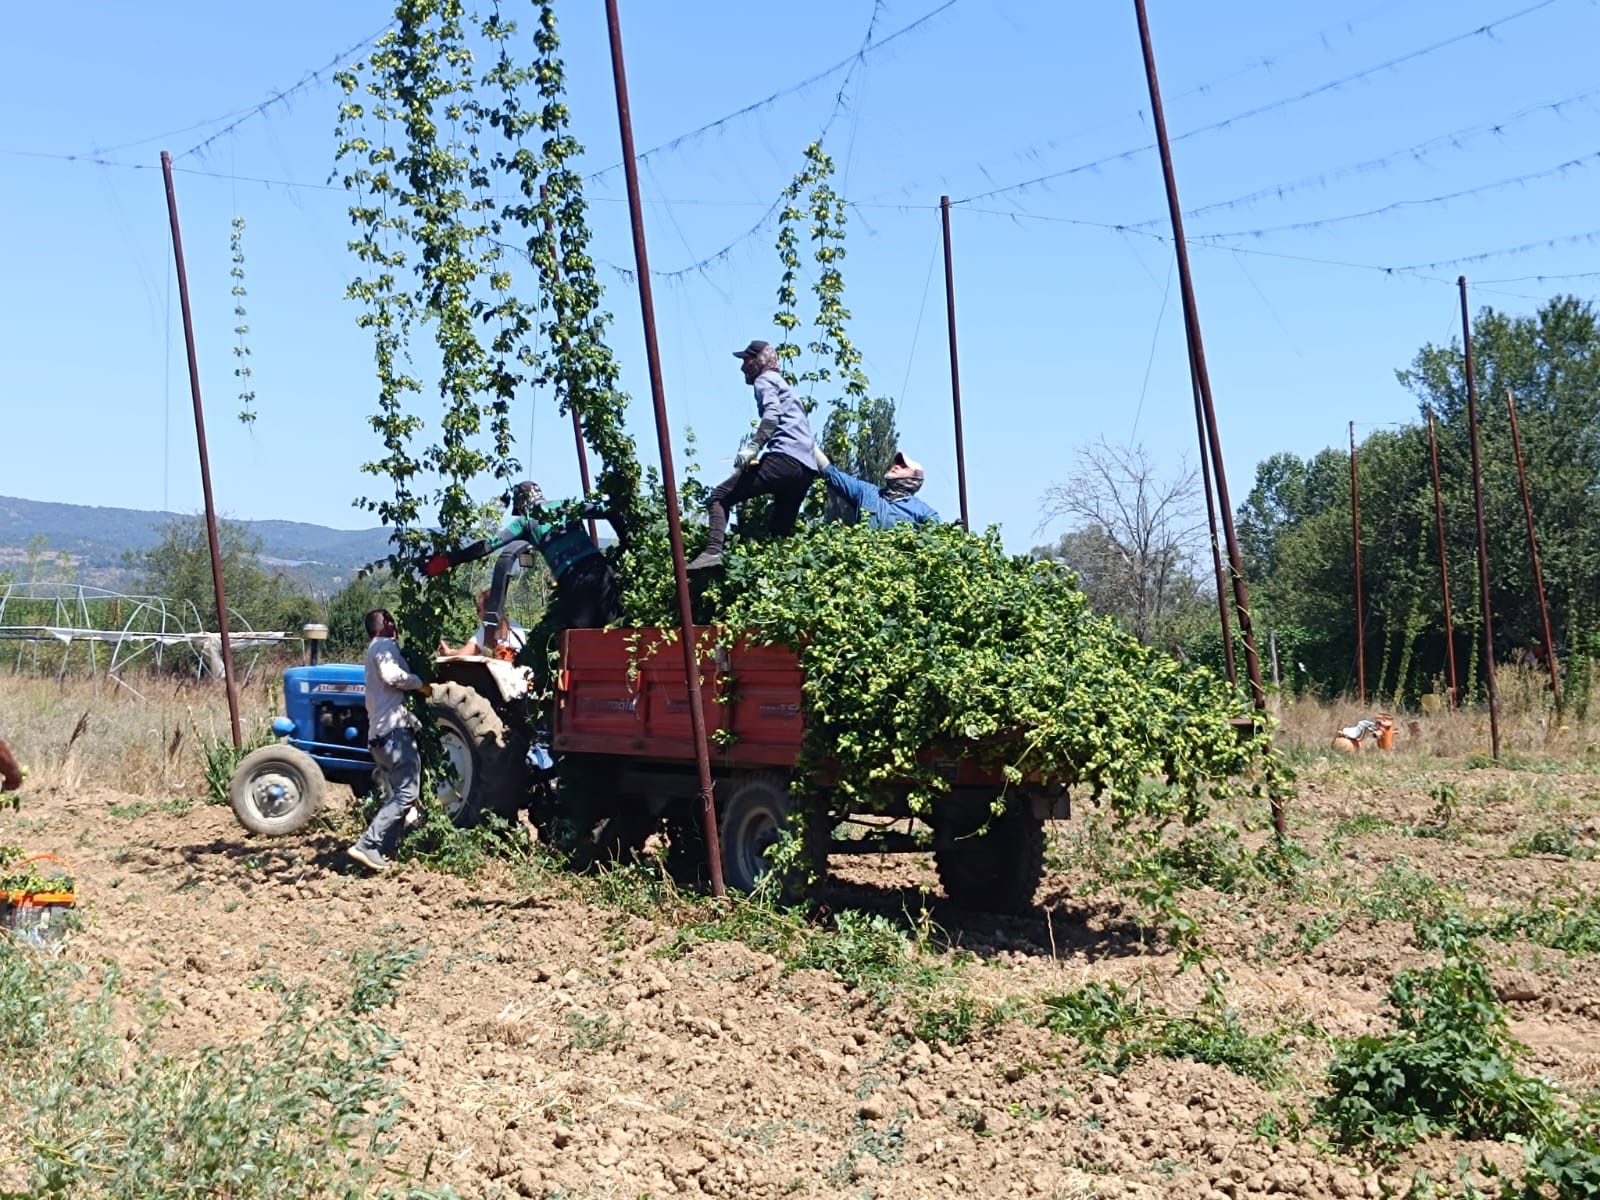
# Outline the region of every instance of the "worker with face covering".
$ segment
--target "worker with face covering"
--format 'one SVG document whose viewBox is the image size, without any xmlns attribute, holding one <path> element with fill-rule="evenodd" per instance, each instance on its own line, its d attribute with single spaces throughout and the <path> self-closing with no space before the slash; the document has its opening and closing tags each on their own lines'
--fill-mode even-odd
<svg viewBox="0 0 1600 1200">
<path fill-rule="evenodd" d="M 918 526 L 939 521 L 938 513 L 914 494 L 923 486 L 925 475 L 922 466 L 897 450 L 881 485 L 876 486 L 842 471 L 832 464 L 819 445 L 815 451 L 815 459 L 831 495 L 839 497 L 851 513 L 847 523 L 856 523 L 864 519 L 873 529 L 886 529 L 906 521 Z"/>
<path fill-rule="evenodd" d="M 729 509 L 757 495 L 772 495 L 771 532 L 779 537 L 791 535 L 802 502 L 817 472 L 814 468 L 815 445 L 807 414 L 798 396 L 780 373 L 776 348 L 758 339 L 733 355 L 740 359 L 743 376 L 753 388 L 759 415 L 758 429 L 740 448 L 735 458 L 735 473 L 708 496 L 709 535 L 704 551 L 687 565 L 691 572 L 721 565 Z"/>
</svg>

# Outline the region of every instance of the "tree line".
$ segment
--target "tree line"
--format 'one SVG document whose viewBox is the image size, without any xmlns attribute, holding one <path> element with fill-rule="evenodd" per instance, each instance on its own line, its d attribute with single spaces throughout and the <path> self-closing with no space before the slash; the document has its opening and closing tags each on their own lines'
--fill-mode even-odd
<svg viewBox="0 0 1600 1200">
<path fill-rule="evenodd" d="M 1455 654 L 1464 700 L 1482 691 L 1482 640 L 1464 357 L 1459 338 L 1444 345 L 1427 344 L 1395 375 L 1417 402 L 1414 420 L 1367 432 L 1356 445 L 1365 621 L 1357 630 L 1350 452 L 1332 447 L 1305 457 L 1282 451 L 1258 463 L 1251 489 L 1235 515 L 1258 638 L 1275 630 L 1285 686 L 1335 694 L 1354 689 L 1358 646 L 1364 653 L 1368 695 L 1413 702 L 1420 694 L 1445 690 L 1446 638 L 1430 460 L 1428 417 L 1432 412 L 1438 443 Z M 1587 662 L 1600 648 L 1600 323 L 1590 302 L 1558 295 L 1527 317 L 1483 307 L 1472 321 L 1492 621 L 1498 662 L 1524 661 L 1542 654 L 1543 636 L 1507 406 L 1508 391 L 1514 398 L 1556 651 L 1563 662 Z M 1045 513 L 1073 521 L 1065 536 L 1034 553 L 1062 558 L 1077 567 L 1089 597 L 1147 640 L 1220 664 L 1220 620 L 1200 492 L 1192 472 L 1163 480 L 1141 454 L 1102 445 L 1084 454 L 1073 477 L 1045 494 Z"/>
</svg>

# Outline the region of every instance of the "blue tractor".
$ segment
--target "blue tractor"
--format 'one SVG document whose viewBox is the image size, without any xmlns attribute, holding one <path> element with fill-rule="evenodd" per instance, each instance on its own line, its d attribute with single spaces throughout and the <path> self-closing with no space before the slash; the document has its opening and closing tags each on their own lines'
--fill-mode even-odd
<svg viewBox="0 0 1600 1200">
<path fill-rule="evenodd" d="M 305 827 L 322 807 L 328 782 L 346 784 L 359 799 L 372 788 L 374 763 L 368 744 L 363 665 L 317 662 L 316 648 L 327 630 L 313 625 L 303 632 L 313 649 L 311 665 L 289 668 L 284 675 L 285 715 L 274 718 L 273 731 L 282 741 L 257 749 L 242 759 L 229 784 L 230 801 L 238 821 L 252 832 L 272 836 L 289 835 Z M 528 802 L 533 787 L 550 782 L 550 761 L 542 746 L 536 746 L 524 704 L 532 674 L 527 670 L 493 658 L 439 658 L 428 706 L 456 776 L 434 796 L 455 825 L 469 827 L 491 812 L 511 820 Z"/>
</svg>

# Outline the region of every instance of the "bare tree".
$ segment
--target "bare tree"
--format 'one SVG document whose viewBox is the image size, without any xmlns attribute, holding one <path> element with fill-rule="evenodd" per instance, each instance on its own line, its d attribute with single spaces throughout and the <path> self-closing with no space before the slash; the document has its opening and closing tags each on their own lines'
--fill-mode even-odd
<svg viewBox="0 0 1600 1200">
<path fill-rule="evenodd" d="M 1197 472 L 1183 465 L 1175 478 L 1163 479 L 1142 445 L 1114 446 L 1102 439 L 1077 451 L 1077 470 L 1067 481 L 1049 487 L 1043 496 L 1040 530 L 1063 518 L 1073 526 L 1046 554 L 1066 562 L 1077 571 L 1082 588 L 1096 609 L 1119 617 L 1135 635 L 1145 642 L 1180 608 L 1193 603 L 1197 590 L 1190 564 L 1205 535 Z"/>
</svg>

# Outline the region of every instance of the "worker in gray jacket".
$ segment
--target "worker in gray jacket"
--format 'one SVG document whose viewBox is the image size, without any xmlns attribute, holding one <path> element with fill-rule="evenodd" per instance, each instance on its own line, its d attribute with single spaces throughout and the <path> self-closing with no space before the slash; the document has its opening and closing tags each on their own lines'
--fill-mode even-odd
<svg viewBox="0 0 1600 1200">
<path fill-rule="evenodd" d="M 780 373 L 776 349 L 766 341 L 754 340 L 744 349 L 733 353 L 741 362 L 743 377 L 753 387 L 760 420 L 755 434 L 742 445 L 735 458 L 735 473 L 708 496 L 709 535 L 704 551 L 687 565 L 689 570 L 698 571 L 721 565 L 729 508 L 755 496 L 772 495 L 771 532 L 779 537 L 791 534 L 803 499 L 817 474 L 814 464 L 815 443 L 806 412 L 796 393 Z"/>
</svg>

